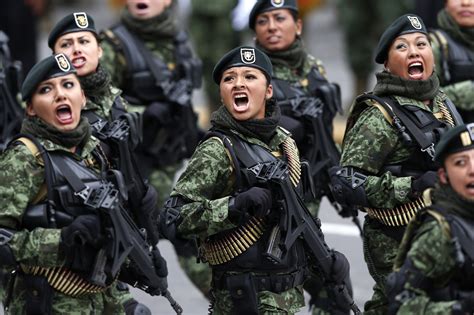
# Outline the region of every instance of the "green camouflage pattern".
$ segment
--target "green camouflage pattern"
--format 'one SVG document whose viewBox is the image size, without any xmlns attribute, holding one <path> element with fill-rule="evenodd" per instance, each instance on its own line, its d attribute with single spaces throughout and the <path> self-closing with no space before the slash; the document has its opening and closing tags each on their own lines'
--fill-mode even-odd
<svg viewBox="0 0 474 315">
<path fill-rule="evenodd" d="M 268 291 L 264 291 L 258 292 L 258 302 L 259 300 L 258 308 L 259 314 L 266 315 L 292 315 L 297 313 L 304 304 L 303 288 L 299 286 L 278 294 Z M 214 293 L 214 299 L 215 301 L 212 315 L 226 315 L 233 314 L 233 304 L 230 295 L 227 291 L 216 290 Z"/>
<path fill-rule="evenodd" d="M 384 166 L 399 163 L 409 158 L 413 151 L 404 145 L 398 135 L 396 130 L 387 120 L 379 109 L 373 105 L 372 101 L 366 101 L 367 103 L 354 104 L 348 120 L 349 124 L 354 124 L 346 132 L 343 140 L 341 162 L 341 166 L 350 166 L 360 169 L 364 174 L 368 175 L 364 187 L 369 204 L 375 208 L 392 208 L 410 201 L 408 197 L 411 190 L 411 177 L 397 177 L 388 172 L 381 173 Z M 385 293 L 385 279 L 390 272 L 399 246 L 399 242 L 383 234 L 373 221 L 366 219 L 364 226 L 364 255 L 370 273 L 376 282 L 372 299 L 365 303 L 365 314 L 386 314 L 387 300 Z M 395 96 L 396 101 L 402 105 L 413 105 L 436 113 L 440 111 L 439 105 L 445 100 L 446 96 L 440 92 L 435 97 L 431 108 L 421 102 L 403 97 Z"/>
<path fill-rule="evenodd" d="M 180 195 L 192 201 L 182 206 L 181 211 L 182 221 L 178 227 L 178 231 L 182 237 L 192 238 L 196 236 L 203 242 L 210 235 L 236 227 L 228 218 L 228 201 L 235 188 L 235 175 L 233 171 L 233 164 L 221 140 L 216 137 L 211 137 L 200 144 L 191 158 L 185 170 L 181 175 L 171 195 L 173 196 Z M 280 294 L 262 291 L 258 295 L 259 307 L 262 314 L 292 314 L 298 311 L 300 307 L 304 306 L 303 290 L 297 287 Z M 241 136 L 250 143 L 259 145 L 271 151 L 281 151 L 280 145 L 289 137 L 288 133 L 279 128 L 268 145 L 257 139 Z M 215 291 L 216 302 L 213 314 L 231 314 L 232 304 L 229 293 L 225 291 Z"/>
<path fill-rule="evenodd" d="M 385 29 L 397 18 L 403 14 L 413 12 L 414 6 L 414 1 L 410 0 L 392 1 L 368 0 L 353 0 L 349 1 L 343 0 L 337 0 L 338 20 L 343 31 L 343 36 L 346 47 L 346 53 L 353 75 L 357 81 L 361 81 L 367 84 L 367 80 L 374 69 L 373 53 L 380 37 Z"/>
<path fill-rule="evenodd" d="M 223 55 L 241 43 L 240 34 L 232 28 L 231 15 L 231 11 L 237 4 L 239 0 L 221 0 L 217 1 L 193 0 L 191 4 L 192 11 L 190 17 L 189 25 L 193 25 L 189 29 L 192 41 L 197 54 L 202 61 L 203 69 L 203 86 L 209 102 L 209 112 L 216 111 L 221 104 L 219 92 L 212 78 L 212 72 L 214 67 Z M 220 40 L 211 40 L 217 38 Z"/>
<path fill-rule="evenodd" d="M 179 170 L 183 167 L 183 163 L 179 163 L 164 167 L 161 169 L 155 169 L 150 172 L 148 179 L 149 183 L 157 190 L 158 194 L 158 199 L 157 203 L 159 207 L 163 206 L 165 201 L 168 199 L 173 187 L 175 180 L 175 176 L 178 170 Z"/>
<path fill-rule="evenodd" d="M 60 238 L 60 229 L 44 228 L 37 228 L 32 231 L 20 230 L 23 214 L 29 203 L 36 197 L 44 180 L 44 168 L 23 143 L 7 149 L 0 157 L 0 171 L 2 175 L 0 179 L 0 226 L 18 230 L 10 242 L 10 246 L 17 262 L 29 266 L 55 267 L 62 266 L 64 262 L 64 256 L 59 248 Z M 52 304 L 53 314 L 104 314 L 104 308 L 107 303 L 106 293 L 89 295 L 81 298 L 73 298 L 54 291 Z M 25 290 L 21 276 L 17 276 L 13 289 L 12 298 L 7 314 L 24 314 L 24 300 Z M 92 158 L 91 152 L 99 142 L 92 136 L 91 139 L 77 157 L 80 160 Z M 69 150 L 48 140 L 38 139 L 47 151 L 66 151 L 70 154 Z M 113 308 L 114 303 L 109 305 L 113 311 L 109 314 L 123 314 L 123 306 L 115 304 L 119 308 Z"/>
<path fill-rule="evenodd" d="M 412 240 L 400 248 L 400 253 L 396 260 L 410 259 L 416 268 L 420 271 L 423 276 L 428 277 L 433 281 L 432 285 L 436 287 L 445 285 L 451 278 L 456 267 L 456 263 L 453 254 L 454 250 L 451 237 L 436 219 L 423 222 L 417 229 L 411 227 L 419 222 L 413 221 L 410 223 L 404 237 L 408 239 L 413 236 Z M 451 314 L 453 305 L 456 301 L 433 302 L 424 290 L 412 287 L 410 283 L 406 283 L 404 287 L 407 291 L 415 293 L 411 297 L 404 301 L 396 314 L 402 315 L 407 314 L 434 314 L 438 315 L 445 314 Z"/>
<path fill-rule="evenodd" d="M 441 65 L 441 53 L 443 49 L 442 45 L 436 40 L 431 40 L 432 47 L 435 58 L 435 69 L 437 73 L 441 83 L 442 89 L 448 96 L 452 100 L 456 107 L 465 110 L 474 110 L 474 81 L 472 80 L 468 80 L 447 85 L 446 81 Z"/>
<path fill-rule="evenodd" d="M 87 110 L 94 111 L 96 114 L 109 120 L 112 120 L 112 109 L 114 102 L 117 97 L 120 97 L 121 102 L 125 109 L 126 110 L 130 108 L 127 101 L 122 97 L 121 98 L 122 91 L 113 85 L 109 85 L 107 91 L 101 95 L 95 96 L 94 103 L 91 99 L 87 98 L 86 105 L 83 110 Z"/>
</svg>

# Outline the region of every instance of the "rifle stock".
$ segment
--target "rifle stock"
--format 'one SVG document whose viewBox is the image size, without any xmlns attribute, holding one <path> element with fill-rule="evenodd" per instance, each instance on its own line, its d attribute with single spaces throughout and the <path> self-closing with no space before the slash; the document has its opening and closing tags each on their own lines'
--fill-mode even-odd
<svg viewBox="0 0 474 315">
<path fill-rule="evenodd" d="M 280 262 L 299 237 L 303 240 L 310 255 L 317 264 L 325 279 L 331 284 L 326 286 L 337 296 L 345 301 L 351 308 L 355 314 L 362 314 L 353 300 L 344 282 L 340 283 L 331 283 L 331 275 L 334 257 L 334 254 L 325 242 L 319 219 L 314 219 L 295 190 L 290 180 L 288 168 L 285 162 L 278 160 L 273 162 L 263 163 L 259 163 L 248 170 L 255 175 L 257 182 L 273 184 L 281 194 L 278 199 L 278 202 L 282 211 L 280 220 L 280 224 L 273 229 L 271 238 L 266 255 L 271 261 Z"/>
</svg>

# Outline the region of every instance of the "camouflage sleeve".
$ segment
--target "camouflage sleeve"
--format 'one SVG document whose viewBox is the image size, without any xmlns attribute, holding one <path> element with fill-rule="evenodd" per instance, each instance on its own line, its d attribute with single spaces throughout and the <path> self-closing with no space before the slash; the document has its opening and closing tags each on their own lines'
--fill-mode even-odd
<svg viewBox="0 0 474 315">
<path fill-rule="evenodd" d="M 430 221 L 422 225 L 415 236 L 410 249 L 406 257 L 411 260 L 416 268 L 421 272 L 423 276 L 430 278 L 434 281 L 434 285 L 438 284 L 442 286 L 450 279 L 455 262 L 452 256 L 453 250 L 450 240 L 439 224 L 435 221 Z M 404 288 L 413 293 L 413 297 L 406 300 L 401 306 L 397 314 L 451 314 L 452 306 L 457 301 L 449 301 L 437 302 L 431 301 L 429 296 L 422 289 L 413 287 L 407 282 Z"/>
<path fill-rule="evenodd" d="M 43 168 L 39 166 L 35 158 L 29 150 L 24 145 L 18 145 L 8 150 L 0 157 L 0 172 L 2 175 L 0 178 L 0 225 L 12 229 L 18 229 L 21 223 L 24 211 L 27 207 L 30 200 L 36 196 L 43 182 Z M 58 257 L 58 248 L 60 236 L 58 229 L 42 229 L 38 228 L 30 232 L 26 230 L 20 230 L 15 233 L 14 237 L 10 242 L 10 246 L 14 254 L 17 261 L 45 266 L 54 266 L 60 264 Z"/>
<path fill-rule="evenodd" d="M 233 184 L 232 173 L 232 164 L 223 144 L 219 138 L 210 138 L 200 145 L 192 156 L 186 169 L 179 179 L 171 195 L 172 196 L 179 195 L 183 196 L 192 201 L 182 207 L 181 212 L 183 220 L 178 229 L 183 236 L 190 235 L 199 235 L 203 238 L 221 231 L 235 227 L 227 218 L 228 214 L 228 203 Z"/>
<path fill-rule="evenodd" d="M 452 101 L 456 107 L 461 109 L 470 111 L 474 110 L 474 81 L 470 80 L 460 82 L 442 87 L 442 89 Z"/>
<path fill-rule="evenodd" d="M 393 176 L 390 172 L 386 172 L 378 176 L 372 174 L 378 174 L 386 164 L 396 162 L 397 152 L 401 152 L 397 133 L 385 118 L 380 110 L 373 106 L 370 106 L 363 111 L 354 125 L 348 132 L 344 139 L 342 150 L 341 165 L 354 167 L 369 175 L 365 184 L 365 189 L 369 203 L 374 207 L 380 207 L 391 208 L 399 204 L 409 202 L 408 196 L 411 189 L 411 177 L 399 177 Z M 401 155 L 400 161 L 404 159 Z"/>
<path fill-rule="evenodd" d="M 118 52 L 116 47 L 111 43 L 107 40 L 102 40 L 101 45 L 103 52 L 102 56 L 100 60 L 100 64 L 109 72 L 113 85 L 120 87 L 124 86 L 123 85 L 126 72 L 126 61 L 124 56 L 122 53 Z"/>
</svg>

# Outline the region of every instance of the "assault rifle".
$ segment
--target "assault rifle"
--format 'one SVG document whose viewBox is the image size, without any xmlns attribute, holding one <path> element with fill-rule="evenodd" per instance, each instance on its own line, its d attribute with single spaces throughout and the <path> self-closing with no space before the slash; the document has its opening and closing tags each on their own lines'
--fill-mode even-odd
<svg viewBox="0 0 474 315">
<path fill-rule="evenodd" d="M 332 269 L 336 258 L 334 253 L 325 242 L 319 219 L 313 218 L 304 203 L 296 192 L 294 187 L 290 180 L 288 167 L 286 163 L 280 160 L 270 162 L 261 163 L 249 168 L 250 174 L 254 175 L 257 183 L 268 183 L 274 187 L 273 191 L 278 191 L 277 202 L 281 211 L 279 225 L 273 229 L 265 256 L 271 261 L 279 263 L 293 245 L 297 239 L 301 238 L 304 242 L 307 248 L 311 258 L 315 261 L 326 282 L 326 286 L 336 298 L 349 306 L 355 314 L 362 314 L 353 300 L 344 281 L 339 281 L 335 282 L 333 278 Z"/>
<path fill-rule="evenodd" d="M 132 153 L 129 144 L 129 140 L 130 128 L 129 124 L 125 118 L 120 118 L 110 122 L 103 122 L 102 126 L 98 127 L 97 137 L 102 140 L 110 144 L 115 145 L 112 149 L 116 151 L 118 157 L 117 162 L 117 168 L 122 173 L 127 187 L 128 197 L 128 202 L 133 213 L 132 216 L 139 227 L 145 229 L 150 244 L 154 245 L 158 243 L 159 237 L 157 226 L 158 213 L 153 211 L 143 212 L 140 206 L 147 190 L 145 183 L 139 172 L 134 155 Z"/>
<path fill-rule="evenodd" d="M 111 240 L 107 246 L 99 250 L 91 276 L 91 282 L 104 287 L 106 279 L 117 277 L 127 258 L 131 261 L 127 269 L 137 272 L 137 278 L 133 277 L 135 282 L 126 282 L 144 291 L 151 295 L 161 295 L 168 299 L 176 314 L 182 314 L 183 311 L 181 307 L 172 297 L 167 288 L 166 278 L 157 276 L 154 259 L 161 256 L 157 247 L 150 245 L 146 238 L 146 233 L 137 226 L 128 213 L 120 204 L 119 199 L 119 193 L 112 183 L 103 183 L 98 187 L 91 190 L 86 194 L 84 204 L 88 206 L 99 210 L 105 223 L 107 236 L 106 239 Z M 106 263 L 111 260 L 111 264 Z"/>
<path fill-rule="evenodd" d="M 305 126 L 305 130 L 311 130 L 311 132 L 305 131 L 308 138 L 307 145 L 301 150 L 302 156 L 308 162 L 311 167 L 311 175 L 315 188 L 316 197 L 326 196 L 340 216 L 345 217 L 350 216 L 362 235 L 362 229 L 361 224 L 357 216 L 358 212 L 357 208 L 352 206 L 339 204 L 333 197 L 331 183 L 328 171 L 330 167 L 339 165 L 341 155 L 333 140 L 332 133 L 332 120 L 335 113 L 335 109 L 326 109 L 322 100 L 318 97 L 309 97 L 305 98 L 300 98 L 299 101 L 290 103 L 293 116 L 301 120 Z M 329 114 L 324 112 L 329 110 Z"/>
<path fill-rule="evenodd" d="M 8 38 L 4 32 L 0 31 L 0 152 L 2 152 L 13 136 L 19 133 L 22 120 L 24 116 L 24 112 L 20 105 L 14 96 L 19 92 L 21 76 L 21 62 L 17 61 L 12 62 L 8 45 Z"/>
</svg>

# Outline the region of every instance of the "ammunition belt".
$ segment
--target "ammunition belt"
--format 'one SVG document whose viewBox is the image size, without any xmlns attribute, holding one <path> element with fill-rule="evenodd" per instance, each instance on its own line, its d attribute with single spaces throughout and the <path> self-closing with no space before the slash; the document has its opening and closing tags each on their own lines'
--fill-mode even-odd
<svg viewBox="0 0 474 315">
<path fill-rule="evenodd" d="M 206 240 L 201 248 L 201 256 L 211 265 L 217 265 L 225 263 L 240 255 L 257 242 L 259 238 L 263 235 L 265 222 L 263 218 L 252 217 L 249 221 L 225 234 L 217 239 L 210 239 Z"/>
<path fill-rule="evenodd" d="M 77 274 L 63 267 L 50 267 L 29 266 L 21 265 L 22 271 L 26 274 L 40 276 L 42 276 L 46 278 L 50 286 L 59 292 L 72 297 L 78 297 L 87 294 L 96 294 L 105 291 L 108 287 L 102 287 L 89 282 Z"/>
<path fill-rule="evenodd" d="M 403 204 L 392 209 L 386 208 L 364 208 L 369 216 L 377 220 L 383 224 L 389 226 L 404 226 L 408 224 L 412 217 L 414 217 L 419 210 L 424 208 L 427 204 L 422 196 L 415 200 L 415 201 Z"/>
</svg>

